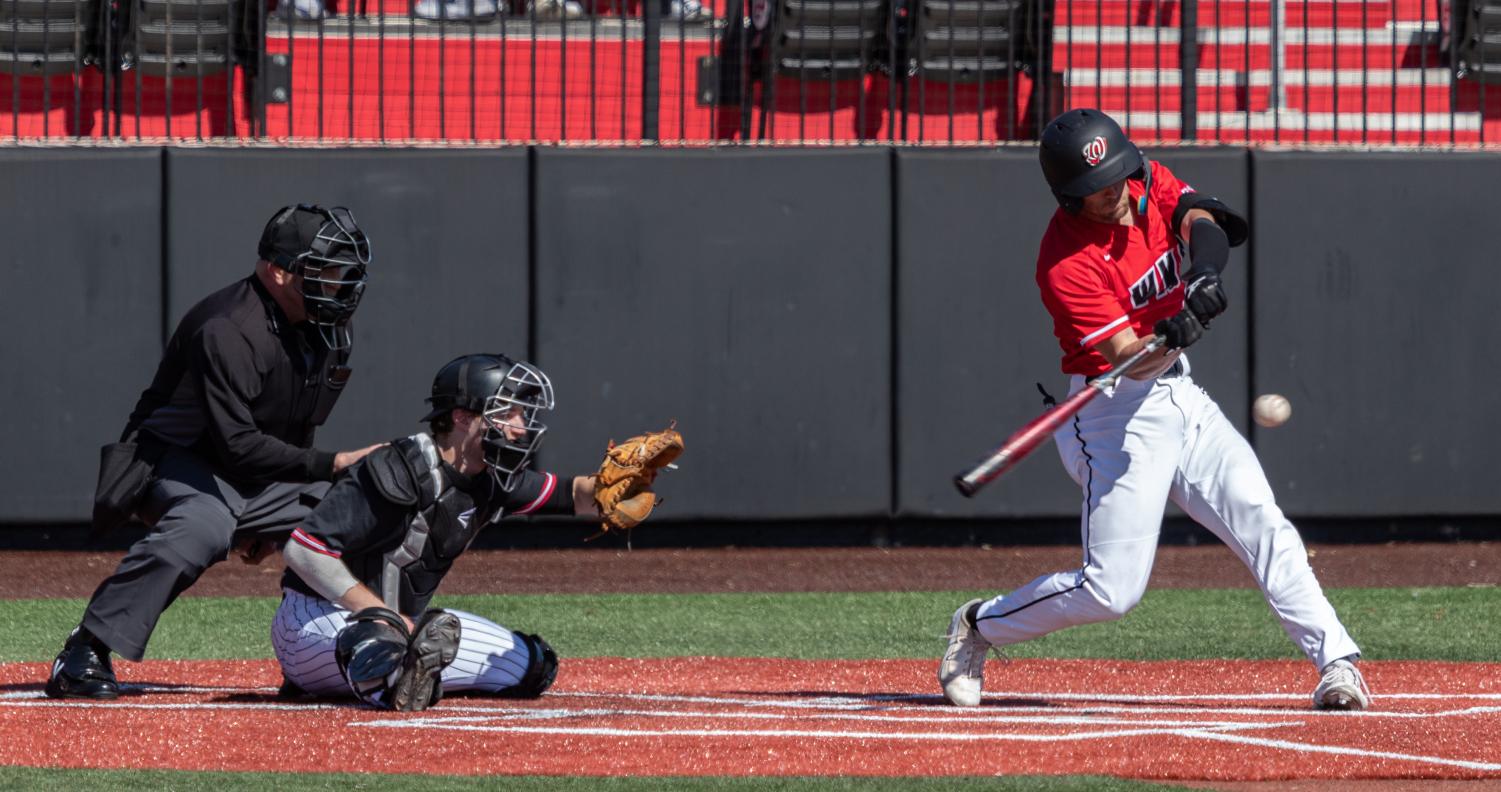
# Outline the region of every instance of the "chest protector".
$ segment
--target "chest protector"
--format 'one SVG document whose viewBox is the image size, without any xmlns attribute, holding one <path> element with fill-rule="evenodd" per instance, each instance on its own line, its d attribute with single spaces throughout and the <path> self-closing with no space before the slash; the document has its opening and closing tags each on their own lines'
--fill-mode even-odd
<svg viewBox="0 0 1501 792">
<path fill-rule="evenodd" d="M 387 607 L 405 614 L 422 613 L 455 559 L 465 550 L 482 527 L 499 517 L 499 509 L 491 510 L 490 504 L 476 504 L 471 496 L 453 486 L 443 468 L 430 435 L 418 434 L 392 442 L 389 448 L 370 456 L 367 465 L 379 496 L 405 509 L 409 517 L 400 543 L 383 554 L 375 580 L 363 581 L 380 595 Z"/>
</svg>

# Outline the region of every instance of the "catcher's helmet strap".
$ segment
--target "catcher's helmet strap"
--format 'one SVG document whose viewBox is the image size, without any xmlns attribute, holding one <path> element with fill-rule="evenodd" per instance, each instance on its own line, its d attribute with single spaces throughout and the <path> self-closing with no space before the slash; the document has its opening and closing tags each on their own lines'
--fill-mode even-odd
<svg viewBox="0 0 1501 792">
<path fill-rule="evenodd" d="M 474 359 L 471 355 L 462 359 L 457 378 L 455 397 L 455 404 L 468 409 L 471 402 L 468 385 L 470 370 Z"/>
</svg>

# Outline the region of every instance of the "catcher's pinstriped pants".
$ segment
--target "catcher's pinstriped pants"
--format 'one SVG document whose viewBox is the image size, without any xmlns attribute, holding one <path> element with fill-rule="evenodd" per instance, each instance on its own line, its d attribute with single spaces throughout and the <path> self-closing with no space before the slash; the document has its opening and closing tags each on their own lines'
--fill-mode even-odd
<svg viewBox="0 0 1501 792">
<path fill-rule="evenodd" d="M 275 615 L 271 631 L 272 646 L 286 678 L 307 692 L 319 695 L 353 695 L 338 667 L 335 657 L 336 638 L 351 612 L 327 601 L 284 589 L 284 597 Z M 517 684 L 529 665 L 530 653 L 525 643 L 518 641 L 511 630 L 471 613 L 445 609 L 460 619 L 461 627 L 459 650 L 453 663 L 443 670 L 441 678 L 444 692 L 469 691 L 500 692 Z"/>
<path fill-rule="evenodd" d="M 1168 498 L 1222 540 L 1251 571 L 1273 612 L 1297 647 L 1319 667 L 1359 652 L 1325 596 L 1308 563 L 1305 547 L 1296 529 L 1277 507 L 1269 483 L 1252 449 L 1208 395 L 1189 376 L 1186 356 L 1182 374 L 1145 381 L 1122 379 L 1113 390 L 1096 397 L 1054 435 L 1065 468 L 1083 490 L 1082 529 L 1085 559 L 1080 569 L 1042 576 L 1004 596 L 982 603 L 976 624 L 983 637 L 994 645 L 1014 644 L 1072 625 L 1116 619 L 1137 605 L 1146 589 Z M 1083 377 L 1074 376 L 1070 393 L 1085 387 Z"/>
<path fill-rule="evenodd" d="M 225 559 L 237 536 L 262 535 L 280 542 L 302 521 L 327 491 L 328 482 L 300 483 L 275 482 L 237 486 L 216 475 L 211 466 L 189 450 L 170 448 L 155 468 L 154 480 L 137 512 L 154 529 L 133 545 L 114 573 L 96 588 L 81 623 L 115 653 L 139 662 L 160 616 L 182 591 L 191 586 L 208 567 Z"/>
</svg>

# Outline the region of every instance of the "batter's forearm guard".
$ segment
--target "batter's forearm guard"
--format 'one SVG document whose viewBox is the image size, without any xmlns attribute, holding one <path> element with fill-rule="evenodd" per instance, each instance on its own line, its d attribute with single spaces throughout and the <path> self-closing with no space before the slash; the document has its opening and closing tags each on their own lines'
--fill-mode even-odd
<svg viewBox="0 0 1501 792">
<path fill-rule="evenodd" d="M 1216 223 L 1200 218 L 1191 223 L 1189 246 L 1189 253 L 1192 266 L 1185 275 L 1185 279 L 1192 282 L 1196 276 L 1207 273 L 1222 274 L 1227 264 L 1230 246 L 1227 235 Z"/>
</svg>

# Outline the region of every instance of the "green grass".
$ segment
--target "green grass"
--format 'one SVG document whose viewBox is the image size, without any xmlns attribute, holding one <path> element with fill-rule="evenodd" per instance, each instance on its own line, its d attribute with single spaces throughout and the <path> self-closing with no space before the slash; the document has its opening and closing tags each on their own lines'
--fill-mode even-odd
<svg viewBox="0 0 1501 792">
<path fill-rule="evenodd" d="M 478 777 L 328 774 L 254 774 L 164 771 L 49 770 L 0 766 L 0 790 L 55 790 L 73 792 L 128 790 L 188 790 L 209 789 L 219 792 L 253 792 L 273 788 L 312 792 L 323 790 L 396 790 L 418 792 L 441 790 L 504 790 L 511 792 L 706 792 L 717 789 L 733 792 L 1030 792 L 1145 792 L 1185 788 L 1102 777 L 1060 777 L 844 778 L 801 778 L 653 777 L 619 778 L 554 777 Z"/>
<path fill-rule="evenodd" d="M 941 636 L 953 607 L 969 598 L 995 592 L 852 593 L 645 595 L 458 596 L 442 598 L 436 604 L 477 612 L 511 627 L 540 632 L 566 657 L 603 656 L 646 657 L 704 655 L 809 658 L 935 658 L 942 647 Z M 645 792 L 842 792 L 858 790 L 881 792 L 1053 792 L 1177 790 L 1181 787 L 1094 777 L 922 778 L 642 778 L 460 777 L 381 775 L 196 773 L 173 771 L 106 771 L 0 767 L 0 790 L 213 790 L 219 792 L 281 788 L 304 790 L 473 790 Z M 1136 610 L 1119 622 L 1074 628 L 1007 649 L 1013 657 L 1159 659 L 1236 658 L 1293 658 L 1299 656 L 1255 590 L 1238 590 L 1153 590 Z M 1501 596 L 1487 588 L 1333 589 L 1328 595 L 1369 659 L 1499 660 L 1492 631 L 1501 620 Z M 187 598 L 166 612 L 150 647 L 152 658 L 269 658 L 269 625 L 278 601 L 272 598 Z M 83 600 L 0 600 L 0 662 L 50 660 L 63 637 L 81 615 Z"/>
<path fill-rule="evenodd" d="M 604 656 L 647 657 L 702 655 L 807 658 L 933 658 L 942 649 L 941 637 L 953 608 L 970 597 L 994 592 L 900 592 L 876 593 L 536 595 L 443 597 L 436 604 L 480 613 L 507 626 L 541 634 L 565 657 Z M 1230 590 L 1161 590 L 1149 592 L 1139 607 L 1120 622 L 1072 628 L 1006 650 L 1012 657 L 1156 659 L 1300 657 L 1255 590 Z M 1336 589 L 1328 595 L 1368 659 L 1497 661 L 1494 626 L 1501 622 L 1501 596 L 1492 588 L 1421 588 L 1417 589 Z M 149 648 L 150 657 L 180 659 L 269 658 L 269 625 L 277 603 L 273 598 L 186 598 L 179 600 L 164 617 Z M 49 661 L 83 610 L 82 600 L 0 600 L 0 661 Z"/>
</svg>

